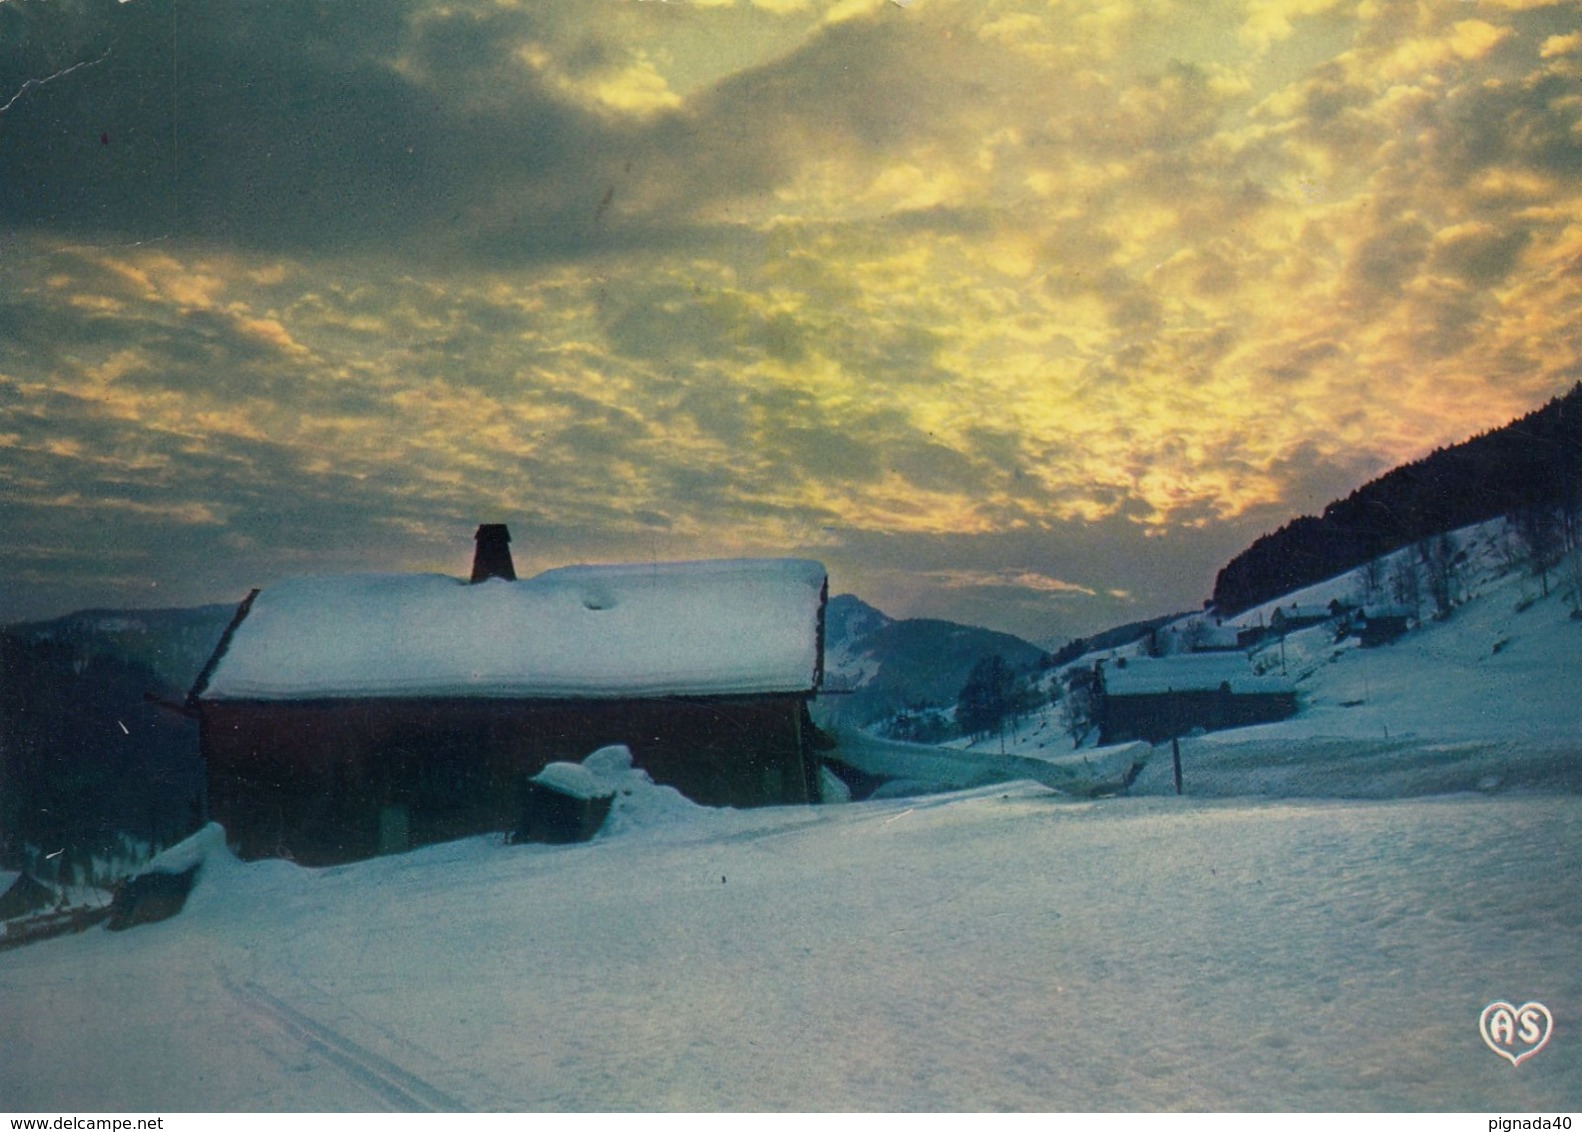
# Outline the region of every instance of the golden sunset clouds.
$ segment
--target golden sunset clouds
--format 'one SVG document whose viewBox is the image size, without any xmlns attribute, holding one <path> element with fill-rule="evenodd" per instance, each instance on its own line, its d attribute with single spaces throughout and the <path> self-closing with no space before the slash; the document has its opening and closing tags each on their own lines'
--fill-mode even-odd
<svg viewBox="0 0 1582 1132">
<path fill-rule="evenodd" d="M 0 6 L 0 101 L 21 92 L 0 118 L 6 272 L 0 295 L 0 469 L 8 575 L 61 601 L 182 579 L 218 598 L 285 570 L 382 566 L 456 569 L 456 541 L 479 519 L 510 520 L 534 566 L 584 557 L 814 552 L 869 595 L 1041 632 L 1197 602 L 1221 563 L 1254 536 L 1400 462 L 1515 417 L 1582 378 L 1582 7 L 1575 3 L 849 2 L 414 3 L 374 21 L 344 7 L 287 2 L 216 18 L 136 0 L 127 5 Z M 103 62 L 24 91 L 27 82 L 101 56 Z M 83 523 L 115 531 L 84 552 Z"/>
</svg>

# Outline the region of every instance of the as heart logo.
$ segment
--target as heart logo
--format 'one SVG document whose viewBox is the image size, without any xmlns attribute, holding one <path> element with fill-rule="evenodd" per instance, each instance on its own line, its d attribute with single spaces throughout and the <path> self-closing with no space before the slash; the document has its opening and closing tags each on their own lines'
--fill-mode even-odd
<svg viewBox="0 0 1582 1132">
<path fill-rule="evenodd" d="M 1510 1061 L 1514 1067 L 1538 1052 L 1548 1041 L 1553 1031 L 1553 1021 L 1550 1012 L 1541 1002 L 1529 1002 L 1519 1007 L 1503 1001 L 1496 1001 L 1485 1007 L 1480 1015 L 1479 1026 L 1481 1036 L 1491 1050 Z"/>
</svg>

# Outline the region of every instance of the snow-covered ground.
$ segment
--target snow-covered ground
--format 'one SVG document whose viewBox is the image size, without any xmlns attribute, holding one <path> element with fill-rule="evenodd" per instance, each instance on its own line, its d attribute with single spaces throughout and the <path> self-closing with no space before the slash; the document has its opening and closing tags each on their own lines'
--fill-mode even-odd
<svg viewBox="0 0 1582 1132">
<path fill-rule="evenodd" d="M 242 865 L 215 853 L 183 914 L 157 925 L 46 941 L 0 957 L 0 1095 L 13 1110 L 502 1109 L 1374 1109 L 1575 1110 L 1582 1101 L 1582 1061 L 1575 1045 L 1582 995 L 1582 804 L 1572 796 L 1468 797 L 1371 802 L 1127 798 L 1079 803 L 1025 783 L 920 799 L 729 813 L 682 807 L 582 846 L 514 848 L 485 837 L 339 868 L 310 871 L 277 861 Z M 1514 1069 L 1480 1041 L 1478 1012 L 1492 1000 L 1545 1002 L 1557 1022 L 1550 1046 Z"/>
<path fill-rule="evenodd" d="M 1475 599 L 1388 647 L 1363 650 L 1313 629 L 1288 638 L 1283 665 L 1302 695 L 1303 712 L 1287 723 L 1186 739 L 1182 746 L 1186 796 L 1174 796 L 1168 748 L 1159 748 L 1128 796 L 1084 802 L 1028 780 L 837 806 L 707 810 L 630 775 L 607 831 L 582 846 L 509 846 L 488 836 L 327 870 L 238 861 L 211 845 L 195 892 L 178 918 L 116 934 L 97 929 L 0 954 L 0 1105 L 18 1111 L 354 1109 L 1125 1109 L 1478 1110 L 1534 1114 L 1582 1107 L 1582 642 L 1564 599 L 1519 575 L 1484 569 L 1467 580 Z M 1484 1046 L 1478 1014 L 1492 1001 L 1545 1003 L 1555 1020 L 1548 1045 L 1515 1067 Z M 1071 741 L 1048 716 L 1006 740 L 1025 758 L 1070 754 Z"/>
</svg>

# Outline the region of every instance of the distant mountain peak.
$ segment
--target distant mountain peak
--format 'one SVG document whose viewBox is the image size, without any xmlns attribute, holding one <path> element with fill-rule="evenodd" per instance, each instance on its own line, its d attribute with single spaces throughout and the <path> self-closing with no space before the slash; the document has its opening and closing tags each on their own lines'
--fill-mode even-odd
<svg viewBox="0 0 1582 1132">
<path fill-rule="evenodd" d="M 819 715 L 826 721 L 863 725 L 911 706 L 952 706 L 973 665 L 987 656 L 998 655 L 1013 667 L 1028 668 L 1044 662 L 1049 653 L 1017 636 L 935 618 L 893 618 L 849 593 L 831 598 L 826 611 L 826 694 L 818 703 Z"/>
<path fill-rule="evenodd" d="M 826 641 L 832 643 L 854 637 L 861 637 L 876 631 L 894 620 L 852 594 L 841 594 L 830 598 L 826 610 Z"/>
</svg>

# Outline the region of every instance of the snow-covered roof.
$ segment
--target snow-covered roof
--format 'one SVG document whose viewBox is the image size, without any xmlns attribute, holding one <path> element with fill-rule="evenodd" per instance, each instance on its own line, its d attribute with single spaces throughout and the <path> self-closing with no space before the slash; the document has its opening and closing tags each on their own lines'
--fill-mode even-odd
<svg viewBox="0 0 1582 1132">
<path fill-rule="evenodd" d="M 1402 604 L 1375 604 L 1366 606 L 1363 611 L 1363 619 L 1402 618 L 1412 620 L 1417 620 L 1417 611 L 1415 607 Z"/>
<path fill-rule="evenodd" d="M 1275 609 L 1271 617 L 1286 620 L 1313 621 L 1322 621 L 1327 620 L 1335 615 L 1334 610 L 1330 606 L 1316 605 L 1299 605 L 1295 603 Z"/>
<path fill-rule="evenodd" d="M 1194 649 L 1220 649 L 1231 650 L 1237 648 L 1239 644 L 1238 629 L 1234 626 L 1202 625 L 1188 634 Z"/>
<path fill-rule="evenodd" d="M 1104 667 L 1105 691 L 1111 695 L 1143 695 L 1216 690 L 1227 683 L 1234 694 L 1265 694 L 1293 691 L 1292 683 L 1276 676 L 1255 674 L 1243 654 L 1225 654 L 1207 653 L 1158 658 L 1129 659 L 1124 666 L 1109 664 Z"/>
<path fill-rule="evenodd" d="M 613 698 L 808 692 L 820 679 L 821 620 L 826 574 L 821 563 L 799 559 L 741 559 L 696 562 L 567 567 L 516 582 L 493 579 L 474 585 L 443 575 L 352 575 L 292 579 L 260 591 L 198 695 L 201 700 L 283 700 L 370 697 Z"/>
</svg>

